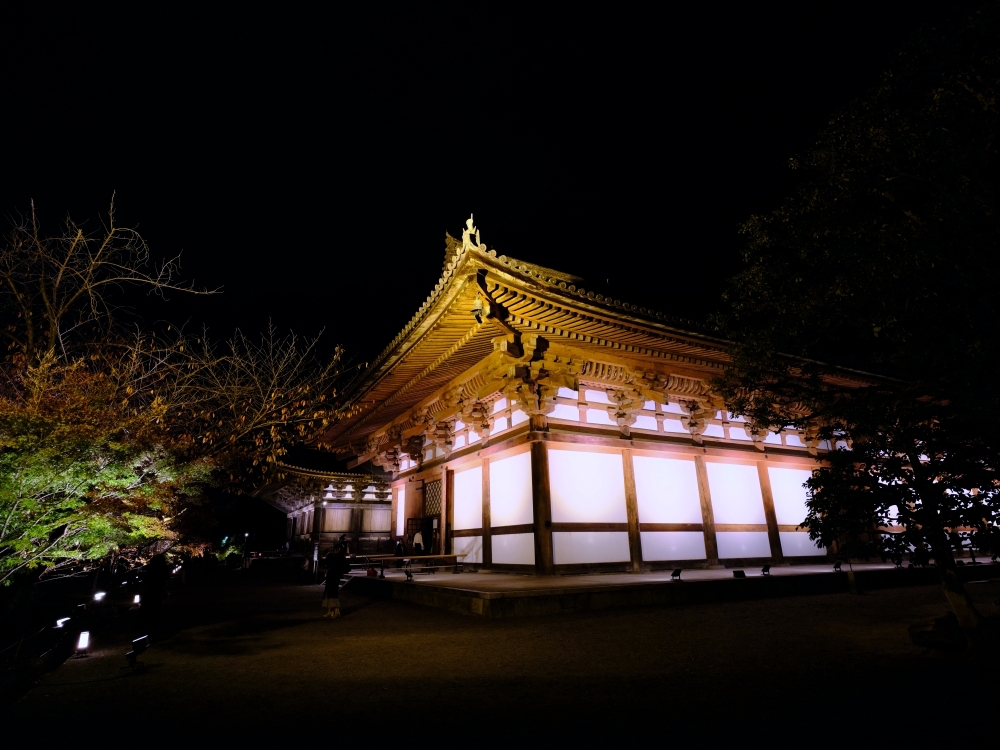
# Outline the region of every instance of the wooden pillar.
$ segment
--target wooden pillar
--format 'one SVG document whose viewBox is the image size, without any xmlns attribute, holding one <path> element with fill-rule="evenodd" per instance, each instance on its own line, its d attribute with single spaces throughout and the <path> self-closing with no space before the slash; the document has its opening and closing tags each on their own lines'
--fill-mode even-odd
<svg viewBox="0 0 1000 750">
<path fill-rule="evenodd" d="M 534 524 L 535 568 L 536 574 L 550 575 L 554 573 L 550 489 L 547 444 L 543 441 L 531 442 L 531 469 Z"/>
<path fill-rule="evenodd" d="M 626 510 L 627 514 L 631 568 L 631 572 L 642 572 L 642 555 L 637 498 L 632 451 L 628 449 L 623 449 L 622 454 L 624 477 Z"/>
<path fill-rule="evenodd" d="M 483 458 L 482 465 L 482 530 L 483 534 L 482 565 L 484 569 L 491 569 L 492 565 L 491 507 L 490 498 L 490 465 L 489 458 Z"/>
<path fill-rule="evenodd" d="M 696 473 L 703 520 L 704 537 L 708 566 L 719 566 L 718 546 L 706 464 L 704 456 L 695 456 Z"/>
<path fill-rule="evenodd" d="M 363 507 L 361 499 L 363 492 L 355 489 L 354 496 L 356 504 L 352 511 L 352 518 L 351 525 L 352 529 L 350 549 L 353 555 L 358 553 L 360 545 L 360 538 L 363 522 Z"/>
<path fill-rule="evenodd" d="M 450 502 L 452 487 L 450 483 L 453 477 L 453 472 L 443 468 L 441 479 L 441 508 L 439 520 L 439 554 L 448 554 L 447 543 L 448 518 L 451 502 Z"/>
<path fill-rule="evenodd" d="M 324 514 L 324 509 L 321 502 L 313 497 L 313 511 L 311 539 L 312 539 L 312 570 L 314 577 L 318 575 L 320 543 L 320 537 Z"/>
<path fill-rule="evenodd" d="M 757 461 L 757 467 L 767 527 L 772 561 L 776 563 L 781 562 L 783 558 L 772 490 L 766 461 Z"/>
</svg>

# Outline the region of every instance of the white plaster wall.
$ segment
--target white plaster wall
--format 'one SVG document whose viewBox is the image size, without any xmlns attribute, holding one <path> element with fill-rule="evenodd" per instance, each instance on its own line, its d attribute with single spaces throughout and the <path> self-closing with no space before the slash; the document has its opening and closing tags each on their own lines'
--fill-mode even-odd
<svg viewBox="0 0 1000 750">
<path fill-rule="evenodd" d="M 682 560 L 689 560 L 706 559 L 706 553 L 703 532 L 640 532 L 642 555 L 643 561 Z"/>
<path fill-rule="evenodd" d="M 534 565 L 535 561 L 534 552 L 534 534 L 529 533 L 525 534 L 505 534 L 492 536 L 492 561 L 496 564 L 519 564 Z"/>
<path fill-rule="evenodd" d="M 625 501 L 622 456 L 618 454 L 560 450 L 549 448 L 549 473 L 552 515 L 552 522 L 594 522 L 609 523 L 628 522 Z"/>
<path fill-rule="evenodd" d="M 757 468 L 753 465 L 730 464 L 707 462 L 707 468 L 714 518 L 716 524 L 766 524 Z"/>
<path fill-rule="evenodd" d="M 586 417 L 587 423 L 592 424 L 617 426 L 617 423 L 612 420 L 605 409 L 586 409 Z"/>
<path fill-rule="evenodd" d="M 530 453 L 525 452 L 508 458 L 490 462 L 490 513 L 491 527 L 533 523 L 533 516 L 531 481 L 531 462 Z"/>
<path fill-rule="evenodd" d="M 403 536 L 405 533 L 405 506 L 406 496 L 405 487 L 399 487 L 397 495 L 397 509 L 396 532 L 396 536 Z"/>
<path fill-rule="evenodd" d="M 807 532 L 779 532 L 780 541 L 782 549 L 783 556 L 817 556 L 826 554 L 826 550 L 816 546 L 815 542 L 810 540 Z"/>
<path fill-rule="evenodd" d="M 473 529 L 482 527 L 482 469 L 480 465 L 473 468 L 458 472 L 454 476 L 454 529 Z"/>
<path fill-rule="evenodd" d="M 565 404 L 557 404 L 551 413 L 547 416 L 551 418 L 561 419 L 571 421 L 579 421 L 579 408 Z"/>
<path fill-rule="evenodd" d="M 639 519 L 641 523 L 703 523 L 694 461 L 644 456 L 632 456 L 636 485 Z"/>
<path fill-rule="evenodd" d="M 720 558 L 771 557 L 771 552 L 767 532 L 717 532 L 717 541 Z"/>
<path fill-rule="evenodd" d="M 453 537 L 453 544 L 454 554 L 460 555 L 465 553 L 466 557 L 461 558 L 460 562 L 465 563 L 482 563 L 482 558 L 483 536 L 475 536 L 473 537 Z"/>
<path fill-rule="evenodd" d="M 637 416 L 636 420 L 632 427 L 636 429 L 643 429 L 657 431 L 657 426 L 656 419 L 651 416 L 642 415 Z"/>
<path fill-rule="evenodd" d="M 807 499 L 807 490 L 801 485 L 810 478 L 812 471 L 805 469 L 781 468 L 769 467 L 768 472 L 772 490 L 777 521 L 781 525 L 798 525 L 802 523 L 807 513 L 806 503 Z"/>
<path fill-rule="evenodd" d="M 626 562 L 630 560 L 630 556 L 627 532 L 553 532 L 553 564 L 593 563 L 606 562 Z"/>
</svg>

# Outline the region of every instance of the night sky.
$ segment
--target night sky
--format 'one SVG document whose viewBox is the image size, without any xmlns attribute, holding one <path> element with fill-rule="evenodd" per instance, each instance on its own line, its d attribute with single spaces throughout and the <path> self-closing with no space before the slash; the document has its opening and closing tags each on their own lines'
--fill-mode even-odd
<svg viewBox="0 0 1000 750">
<path fill-rule="evenodd" d="M 441 270 L 445 230 L 457 236 L 471 211 L 486 243 L 498 252 L 586 276 L 598 292 L 609 282 L 618 296 L 687 318 L 701 319 L 716 306 L 725 279 L 739 268 L 739 225 L 749 214 L 773 209 L 792 185 L 787 159 L 806 147 L 832 113 L 871 86 L 919 24 L 954 11 L 951 3 L 823 2 L 734 10 L 731 4 L 664 5 L 656 15 L 577 5 L 558 18 L 526 13 L 428 15 L 426 9 L 376 10 L 364 17 L 333 10 L 295 15 L 197 14 L 166 9 L 159 15 L 95 17 L 89 8 L 6 18 L 4 51 L 5 105 L 0 206 L 5 217 L 26 211 L 33 198 L 44 222 L 56 223 L 68 212 L 95 225 L 115 191 L 119 223 L 138 226 L 158 258 L 183 251 L 184 271 L 203 285 L 225 288 L 222 296 L 157 303 L 132 300 L 143 319 L 208 326 L 221 339 L 238 326 L 251 333 L 272 321 L 307 335 L 325 327 L 327 344 L 342 343 L 358 362 L 372 358 L 400 330 L 432 288 Z"/>
</svg>

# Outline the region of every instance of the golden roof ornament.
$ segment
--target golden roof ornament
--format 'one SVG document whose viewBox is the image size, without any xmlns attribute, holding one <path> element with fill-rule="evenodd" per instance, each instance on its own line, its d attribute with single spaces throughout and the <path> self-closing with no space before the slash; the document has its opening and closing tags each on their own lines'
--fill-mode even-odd
<svg viewBox="0 0 1000 750">
<path fill-rule="evenodd" d="M 473 249 L 485 251 L 481 244 L 480 234 L 479 230 L 475 227 L 473 216 L 471 213 L 469 218 L 466 222 L 466 228 L 462 231 L 463 247 L 463 251 Z M 475 238 L 474 243 L 472 240 L 473 234 Z"/>
</svg>

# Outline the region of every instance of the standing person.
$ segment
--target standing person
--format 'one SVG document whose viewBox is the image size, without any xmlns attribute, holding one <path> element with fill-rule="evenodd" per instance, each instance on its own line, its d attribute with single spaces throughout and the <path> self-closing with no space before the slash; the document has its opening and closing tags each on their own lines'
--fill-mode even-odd
<svg viewBox="0 0 1000 750">
<path fill-rule="evenodd" d="M 328 608 L 325 617 L 337 618 L 341 617 L 339 597 L 340 583 L 341 576 L 345 574 L 349 568 L 346 557 L 346 548 L 342 545 L 338 545 L 330 555 L 326 557 L 328 566 L 323 600 L 322 604 Z"/>
<path fill-rule="evenodd" d="M 402 558 L 405 556 L 406 552 L 404 544 L 402 540 L 397 540 L 394 552 L 394 556 L 398 558 Z M 403 563 L 401 559 L 396 561 L 396 568 L 398 569 L 402 567 Z"/>
<path fill-rule="evenodd" d="M 423 541 L 422 532 L 418 530 L 414 536 L 413 540 L 413 544 L 414 552 L 417 556 L 423 554 Z"/>
</svg>

